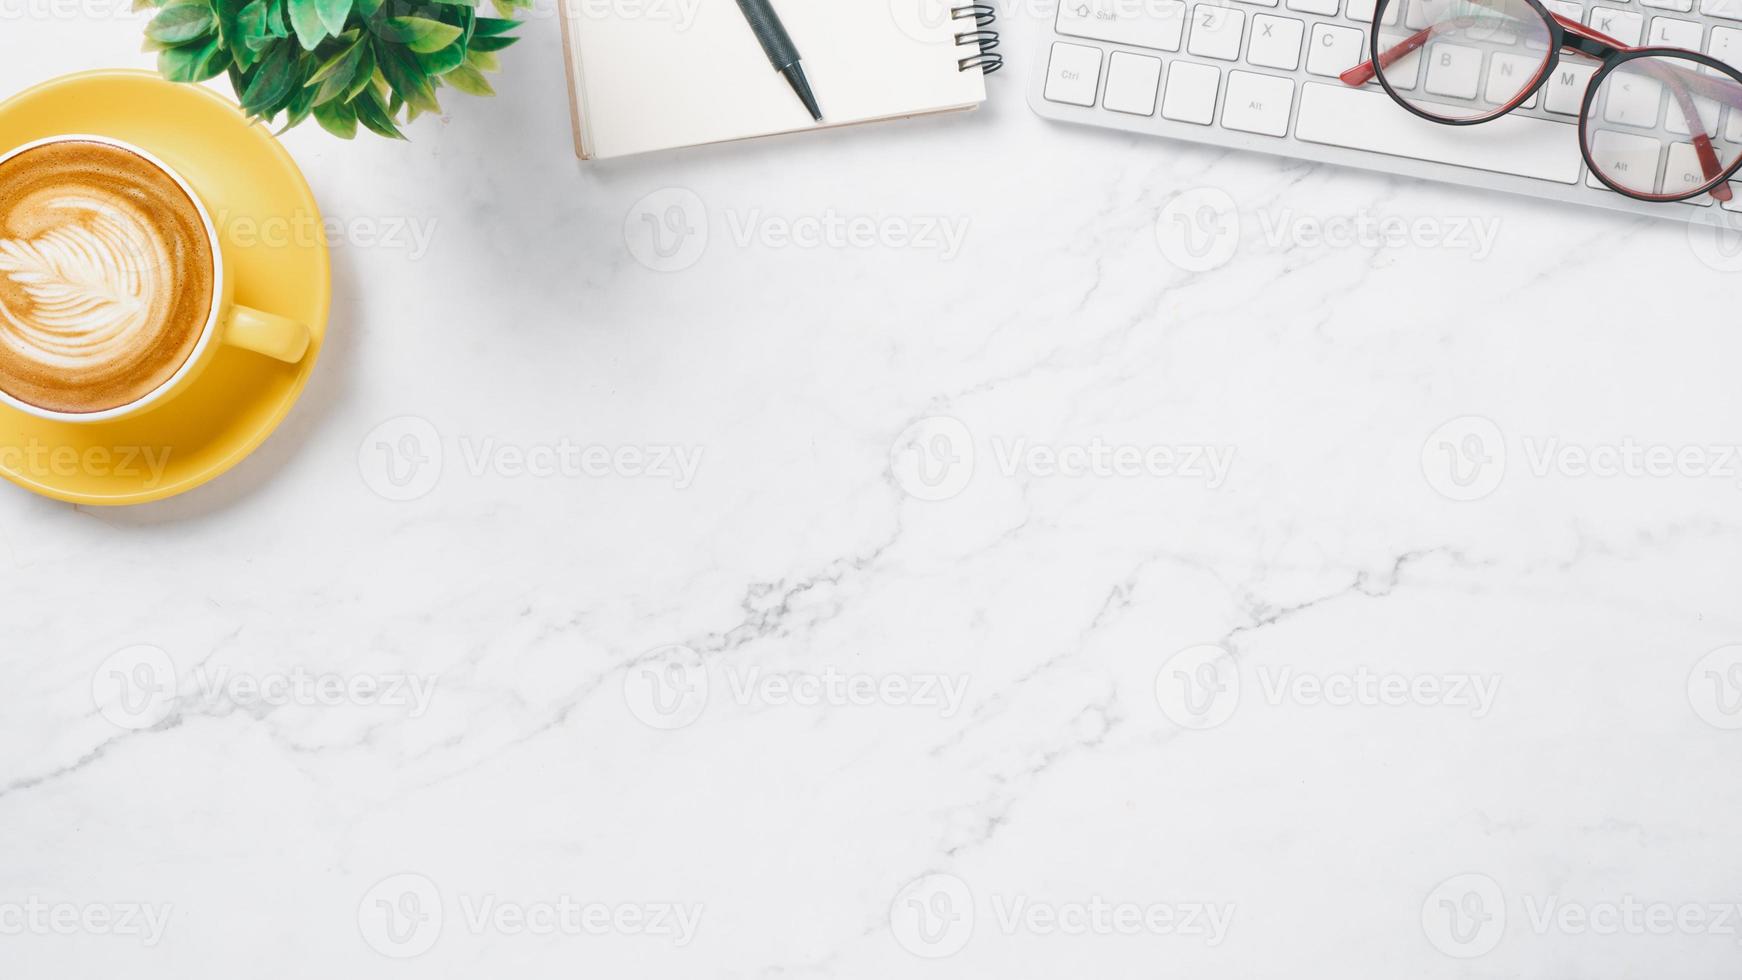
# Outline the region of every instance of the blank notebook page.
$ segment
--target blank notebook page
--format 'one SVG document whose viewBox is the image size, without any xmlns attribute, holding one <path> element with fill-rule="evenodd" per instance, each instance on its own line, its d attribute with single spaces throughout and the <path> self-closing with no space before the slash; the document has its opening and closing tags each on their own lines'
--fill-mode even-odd
<svg viewBox="0 0 1742 980">
<path fill-rule="evenodd" d="M 564 0 L 564 26 L 582 156 L 597 158 L 972 107 L 986 99 L 984 77 L 979 70 L 960 71 L 957 63 L 975 49 L 957 44 L 954 35 L 974 30 L 973 20 L 950 18 L 949 0 L 770 0 L 801 56 L 801 64 L 825 117 L 822 124 L 813 123 L 796 94 L 765 56 L 735 0 Z"/>
</svg>

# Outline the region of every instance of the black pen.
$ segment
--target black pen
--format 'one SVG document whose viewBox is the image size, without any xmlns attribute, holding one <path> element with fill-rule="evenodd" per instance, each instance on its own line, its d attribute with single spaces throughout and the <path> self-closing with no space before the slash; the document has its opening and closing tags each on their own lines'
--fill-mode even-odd
<svg viewBox="0 0 1742 980">
<path fill-rule="evenodd" d="M 822 121 L 822 114 L 800 65 L 800 55 L 768 0 L 737 0 L 757 39 L 775 69 L 785 77 L 815 121 Z"/>
</svg>

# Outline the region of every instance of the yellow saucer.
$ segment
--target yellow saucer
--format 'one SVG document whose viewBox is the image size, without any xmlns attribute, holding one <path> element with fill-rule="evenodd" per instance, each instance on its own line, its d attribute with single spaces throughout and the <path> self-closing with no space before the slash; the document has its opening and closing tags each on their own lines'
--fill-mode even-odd
<svg viewBox="0 0 1742 980">
<path fill-rule="evenodd" d="M 288 414 L 312 372 L 324 339 L 331 296 L 329 257 L 314 196 L 290 155 L 262 125 L 250 125 L 235 104 L 204 87 L 170 83 L 148 72 L 109 70 L 70 75 L 38 85 L 0 104 L 0 152 L 39 138 L 73 132 L 109 136 L 145 148 L 185 175 L 198 191 L 218 227 L 227 268 L 236 279 L 236 303 L 301 320 L 310 327 L 313 342 L 303 362 L 293 366 L 241 349 L 225 347 L 191 387 L 141 415 L 109 423 L 81 424 L 49 422 L 0 404 L 0 476 L 40 494 L 78 504 L 117 505 L 157 501 L 195 488 L 226 472 L 259 446 Z"/>
</svg>

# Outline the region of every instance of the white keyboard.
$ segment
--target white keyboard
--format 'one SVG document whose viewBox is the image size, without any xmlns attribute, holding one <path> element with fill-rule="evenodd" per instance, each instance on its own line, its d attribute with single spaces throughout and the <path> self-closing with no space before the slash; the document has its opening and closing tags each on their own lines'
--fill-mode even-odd
<svg viewBox="0 0 1742 980">
<path fill-rule="evenodd" d="M 1577 121 L 1593 63 L 1565 54 L 1549 84 L 1528 104 L 1501 118 L 1474 126 L 1449 126 L 1415 117 L 1393 101 L 1376 83 L 1351 89 L 1336 75 L 1366 59 L 1374 0 L 1059 0 L 1028 88 L 1031 106 L 1047 118 L 1231 147 L 1683 220 L 1718 206 L 1709 196 L 1668 204 L 1635 201 L 1606 188 L 1588 173 L 1580 154 Z M 1742 0 L 1545 0 L 1546 7 L 1629 43 L 1677 46 L 1705 52 L 1730 64 L 1742 65 Z M 1725 225 L 1742 228 L 1742 192 L 1720 207 L 1739 214 Z"/>
</svg>

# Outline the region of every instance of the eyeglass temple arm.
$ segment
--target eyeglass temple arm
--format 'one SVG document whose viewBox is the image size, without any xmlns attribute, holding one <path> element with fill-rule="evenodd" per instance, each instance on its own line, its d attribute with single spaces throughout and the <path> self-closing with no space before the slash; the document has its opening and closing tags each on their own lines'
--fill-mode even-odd
<svg viewBox="0 0 1742 980">
<path fill-rule="evenodd" d="M 1653 61 L 1645 61 L 1646 69 L 1664 81 L 1675 95 L 1691 130 L 1704 129 L 1689 90 L 1694 89 L 1708 98 L 1742 109 L 1742 90 L 1691 71 Z M 1551 12 L 1550 16 L 1560 25 L 1565 33 L 1620 52 L 1634 50 L 1630 46 L 1567 17 Z M 1430 24 L 1379 53 L 1379 67 L 1386 67 L 1425 46 L 1438 24 Z M 1694 133 L 1692 142 L 1706 180 L 1716 178 L 1723 169 L 1717 158 L 1709 136 L 1702 131 Z M 1374 61 L 1369 59 L 1339 74 L 1339 79 L 1347 85 L 1358 87 L 1372 81 L 1377 73 Z M 1730 201 L 1732 194 L 1727 183 L 1711 188 L 1710 196 L 1722 201 Z M 1566 44 L 1569 51 L 1589 57 L 1601 57 L 1577 44 Z"/>
</svg>

